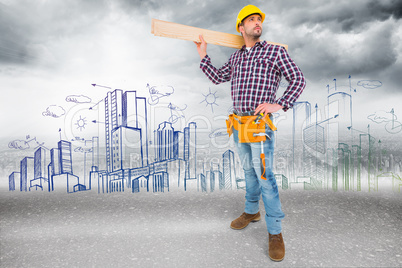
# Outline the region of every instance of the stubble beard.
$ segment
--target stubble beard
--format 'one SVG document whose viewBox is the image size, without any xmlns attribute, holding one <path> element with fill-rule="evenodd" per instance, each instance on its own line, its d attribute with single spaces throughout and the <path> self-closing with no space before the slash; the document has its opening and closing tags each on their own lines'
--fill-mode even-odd
<svg viewBox="0 0 402 268">
<path fill-rule="evenodd" d="M 246 35 L 251 39 L 254 40 L 258 40 L 262 34 L 262 29 L 260 26 L 260 31 L 256 32 L 255 30 L 255 26 L 253 29 L 249 31 L 245 31 Z"/>
</svg>

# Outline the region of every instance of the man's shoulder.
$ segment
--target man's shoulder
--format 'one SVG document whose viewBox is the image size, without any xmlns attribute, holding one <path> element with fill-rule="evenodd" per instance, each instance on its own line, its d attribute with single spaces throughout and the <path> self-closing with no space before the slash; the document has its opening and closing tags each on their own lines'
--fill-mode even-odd
<svg viewBox="0 0 402 268">
<path fill-rule="evenodd" d="M 234 51 L 229 58 L 229 61 L 232 61 L 237 59 L 241 56 L 244 51 L 241 49 L 237 49 L 239 50 Z"/>
<path fill-rule="evenodd" d="M 264 48 L 268 50 L 277 51 L 286 50 L 285 47 L 277 44 L 268 43 L 268 42 L 264 40 L 262 43 L 261 43 Z"/>
</svg>

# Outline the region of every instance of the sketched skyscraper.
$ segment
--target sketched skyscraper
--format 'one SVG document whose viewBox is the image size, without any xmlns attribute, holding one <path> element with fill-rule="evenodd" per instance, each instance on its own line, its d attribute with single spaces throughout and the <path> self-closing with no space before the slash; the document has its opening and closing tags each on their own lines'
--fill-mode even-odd
<svg viewBox="0 0 402 268">
<path fill-rule="evenodd" d="M 28 189 L 28 182 L 30 182 L 30 180 L 34 178 L 34 158 L 32 157 L 25 157 L 20 163 L 20 179 L 21 177 L 20 184 L 20 191 L 27 191 Z"/>
<path fill-rule="evenodd" d="M 217 182 L 218 184 L 219 190 L 224 190 L 225 188 L 225 181 L 222 173 L 220 170 L 220 164 L 218 163 L 210 163 L 210 179 L 211 193 L 215 188 Z"/>
<path fill-rule="evenodd" d="M 155 139 L 156 149 L 156 161 L 159 161 L 158 162 L 174 158 L 174 144 L 175 146 L 174 137 L 174 132 L 175 134 L 174 128 L 173 128 L 171 123 L 165 121 L 165 122 L 160 123 L 155 135 L 156 135 Z"/>
<path fill-rule="evenodd" d="M 9 191 L 14 191 L 20 189 L 21 184 L 20 177 L 21 179 L 20 172 L 12 172 L 9 176 Z"/>
<path fill-rule="evenodd" d="M 303 158 L 304 151 L 303 134 L 303 129 L 311 123 L 311 106 L 309 102 L 295 102 L 293 108 L 293 118 L 292 141 L 292 155 L 293 155 L 290 178 L 292 178 L 291 181 L 296 182 L 297 175 L 302 175 L 302 168 L 304 159 Z"/>
<path fill-rule="evenodd" d="M 223 157 L 222 162 L 223 160 L 223 170 L 224 188 L 227 189 L 232 189 L 232 181 L 236 179 L 235 164 L 233 151 L 229 150 L 225 151 L 222 156 Z"/>
<path fill-rule="evenodd" d="M 340 190 L 349 191 L 353 186 L 351 179 L 350 173 L 351 153 L 350 147 L 346 144 L 342 143 L 339 143 L 338 148 L 338 156 L 337 177 L 338 181 L 337 182 L 337 189 Z"/>
<path fill-rule="evenodd" d="M 196 127 L 196 123 L 194 122 L 190 122 L 187 127 L 184 128 L 184 159 L 186 162 L 186 179 L 196 179 Z"/>
<path fill-rule="evenodd" d="M 100 165 L 99 158 L 99 137 L 92 137 L 92 154 L 91 152 L 92 162 L 91 169 L 93 169 L 93 171 L 98 171 L 99 169 L 99 163 Z"/>
<path fill-rule="evenodd" d="M 376 139 L 369 134 L 360 134 L 359 136 L 361 152 L 361 156 L 362 166 L 365 179 L 361 179 L 361 187 L 366 191 L 376 191 L 376 179 L 378 170 L 376 168 L 375 164 L 374 157 L 378 149 L 376 146 Z"/>
<path fill-rule="evenodd" d="M 57 148 L 52 148 L 50 152 L 51 156 L 51 174 L 53 175 L 57 175 L 61 174 L 60 156 L 60 150 Z"/>
<path fill-rule="evenodd" d="M 135 91 L 124 91 L 117 89 L 112 92 L 108 92 L 105 102 L 105 127 L 106 151 L 107 171 L 112 172 L 120 170 L 138 167 L 142 167 L 148 163 L 147 130 L 147 123 L 145 98 L 138 98 Z"/>
<path fill-rule="evenodd" d="M 60 169 L 62 174 L 73 174 L 72 161 L 72 159 L 71 142 L 66 141 L 62 140 L 58 142 L 58 147 L 60 154 Z"/>
<path fill-rule="evenodd" d="M 42 190 L 44 190 L 43 189 L 45 185 L 44 185 L 47 181 L 47 157 L 45 149 L 41 148 L 39 148 L 35 151 L 34 156 L 34 177 L 31 181 L 30 184 L 30 188 L 34 187 L 37 191 L 38 188 Z"/>
<path fill-rule="evenodd" d="M 74 175 L 73 172 L 71 142 L 63 140 L 58 141 L 58 148 L 52 148 L 50 152 L 51 161 L 50 166 L 48 182 L 48 190 L 51 191 L 58 190 L 62 190 L 66 189 L 68 193 L 69 192 L 73 192 L 74 186 L 79 185 L 79 177 Z"/>
<path fill-rule="evenodd" d="M 347 144 L 351 142 L 352 132 L 347 128 L 352 126 L 352 98 L 350 94 L 343 92 L 336 92 L 328 96 L 327 118 L 331 118 L 337 115 L 336 119 L 327 122 L 327 128 L 329 148 L 337 149 L 339 143 L 343 143 Z"/>
<path fill-rule="evenodd" d="M 34 168 L 35 178 L 33 179 L 46 179 L 47 167 L 46 151 L 42 148 L 39 148 L 35 151 L 34 156 Z"/>
</svg>

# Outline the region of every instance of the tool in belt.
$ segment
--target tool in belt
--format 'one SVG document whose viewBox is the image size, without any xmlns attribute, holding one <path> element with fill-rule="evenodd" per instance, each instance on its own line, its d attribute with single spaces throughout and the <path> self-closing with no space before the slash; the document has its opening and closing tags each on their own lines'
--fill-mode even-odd
<svg viewBox="0 0 402 268">
<path fill-rule="evenodd" d="M 270 118 L 270 114 L 263 115 L 262 113 L 258 115 L 254 115 L 254 112 L 250 112 L 245 114 L 238 114 L 234 113 L 230 115 L 228 120 L 226 120 L 227 130 L 230 137 L 233 132 L 233 128 L 238 131 L 239 142 L 242 143 L 261 142 L 261 156 L 260 154 L 261 162 L 261 179 L 266 180 L 266 173 L 265 155 L 263 149 L 263 143 L 266 139 L 266 138 L 270 139 L 270 137 L 264 132 L 267 125 L 271 130 L 275 131 L 277 129 L 273 123 Z"/>
</svg>

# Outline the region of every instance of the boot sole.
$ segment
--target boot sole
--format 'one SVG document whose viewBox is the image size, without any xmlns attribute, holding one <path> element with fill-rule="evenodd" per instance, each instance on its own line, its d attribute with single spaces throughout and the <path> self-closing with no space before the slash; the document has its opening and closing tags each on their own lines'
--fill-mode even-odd
<svg viewBox="0 0 402 268">
<path fill-rule="evenodd" d="M 282 261 L 284 258 L 284 257 L 280 259 L 275 259 L 269 256 L 271 260 L 278 262 Z"/>
<path fill-rule="evenodd" d="M 249 224 L 249 223 L 243 227 L 239 228 L 232 227 L 232 225 L 230 225 L 231 228 L 236 230 L 240 230 L 246 228 Z M 261 217 L 257 217 L 259 218 L 256 218 L 250 221 L 251 222 L 256 222 L 260 221 Z"/>
</svg>

